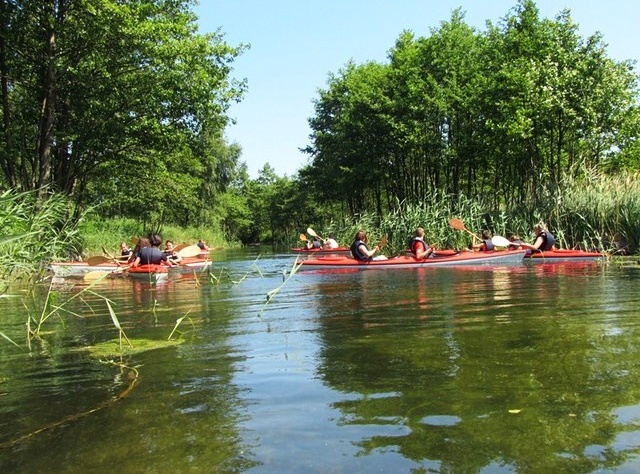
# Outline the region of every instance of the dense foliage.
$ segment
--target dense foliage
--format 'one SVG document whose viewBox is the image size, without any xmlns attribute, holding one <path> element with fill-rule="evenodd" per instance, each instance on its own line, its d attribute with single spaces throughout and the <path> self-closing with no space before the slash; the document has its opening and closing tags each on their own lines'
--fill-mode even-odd
<svg viewBox="0 0 640 474">
<path fill-rule="evenodd" d="M 541 19 L 533 1 L 523 0 L 497 26 L 489 25 L 487 32 L 478 32 L 465 23 L 459 10 L 428 37 L 417 38 L 410 32 L 403 33 L 389 53 L 389 63 L 349 64 L 337 74 L 331 76 L 326 89 L 320 91 L 310 123 L 314 134 L 308 150 L 313 161 L 303 174 L 322 200 L 345 203 L 353 216 L 369 209 L 381 215 L 392 210 L 396 202 L 419 202 L 435 194 L 477 196 L 497 207 L 509 209 L 525 204 L 536 204 L 542 192 L 552 186 L 559 186 L 564 175 L 579 171 L 585 166 L 615 172 L 627 168 L 638 169 L 640 154 L 636 140 L 639 131 L 637 77 L 630 62 L 616 62 L 606 56 L 606 48 L 599 34 L 582 40 L 567 10 L 560 13 L 555 20 Z"/>
<path fill-rule="evenodd" d="M 0 136 L 0 164 L 3 185 L 19 190 L 48 189 L 74 196 L 77 203 L 104 202 L 106 213 L 134 214 L 161 222 L 166 214 L 179 215 L 186 219 L 201 217 L 198 201 L 229 183 L 228 169 L 235 167 L 240 150 L 224 143 L 220 138 L 228 119 L 225 114 L 230 104 L 240 98 L 245 85 L 230 78 L 230 64 L 245 48 L 226 45 L 220 33 L 205 35 L 197 33 L 197 19 L 191 9 L 194 0 L 148 0 L 134 1 L 98 0 L 1 0 L 0 5 L 0 60 L 2 103 L 2 132 Z"/>
<path fill-rule="evenodd" d="M 0 194 L 0 221 L 2 232 L 0 239 L 0 294 L 6 290 L 6 286 L 12 279 L 21 277 L 38 278 L 45 270 L 43 264 L 50 260 L 72 258 L 76 256 L 81 246 L 81 240 L 78 230 L 78 221 L 73 217 L 74 209 L 63 195 L 53 195 L 44 200 L 38 199 L 36 192 L 21 192 L 8 191 Z"/>
<path fill-rule="evenodd" d="M 310 123 L 309 164 L 293 177 L 280 176 L 266 163 L 256 179 L 249 178 L 239 144 L 226 142 L 229 105 L 241 99 L 247 84 L 232 77 L 232 65 L 248 46 L 228 46 L 222 33 L 198 34 L 193 0 L 0 0 L 0 189 L 68 196 L 76 220 L 89 208 L 97 219 L 134 219 L 138 233 L 172 228 L 208 229 L 230 242 L 294 242 L 307 226 L 334 233 L 346 244 L 360 226 L 378 233 L 384 228 L 398 236 L 389 243 L 399 250 L 415 224 L 430 228 L 432 236 L 447 245 L 462 244 L 446 225 L 446 218 L 457 215 L 474 227 L 528 233 L 534 220 L 544 219 L 560 233 L 564 244 L 604 246 L 617 240 L 638 249 L 639 224 L 632 224 L 638 190 L 625 184 L 640 167 L 638 79 L 631 62 L 610 59 L 601 35 L 582 38 L 568 11 L 561 11 L 555 19 L 542 19 L 533 0 L 520 0 L 497 25 L 489 23 L 485 32 L 468 26 L 460 9 L 424 38 L 407 31 L 400 33 L 385 62 L 347 63 L 318 93 Z M 599 218 L 582 205 L 570 206 L 569 195 L 585 202 L 602 202 L 617 218 Z M 629 190 L 631 198 L 619 196 L 619 189 Z"/>
</svg>

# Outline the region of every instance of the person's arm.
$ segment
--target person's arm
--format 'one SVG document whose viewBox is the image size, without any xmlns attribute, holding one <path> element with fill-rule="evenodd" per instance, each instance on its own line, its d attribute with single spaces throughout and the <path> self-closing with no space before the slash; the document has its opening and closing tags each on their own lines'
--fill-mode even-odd
<svg viewBox="0 0 640 474">
<path fill-rule="evenodd" d="M 369 250 L 367 249 L 366 245 L 362 244 L 359 246 L 359 250 L 360 250 L 362 254 L 366 255 L 367 257 L 371 257 L 375 254 L 378 249 L 378 248 L 377 244 L 373 249 Z"/>
<path fill-rule="evenodd" d="M 521 247 L 533 250 L 533 251 L 537 251 L 541 247 L 544 240 L 542 236 L 538 236 L 534 242 L 534 244 L 530 244 L 526 243 L 523 242 L 519 244 Z"/>
<path fill-rule="evenodd" d="M 544 242 L 544 239 L 540 234 L 536 239 L 532 247 L 532 249 L 539 250 Z"/>
<path fill-rule="evenodd" d="M 433 251 L 433 248 L 429 246 L 428 247 L 423 245 L 424 246 L 422 246 L 424 250 L 418 251 L 414 254 L 416 254 L 416 258 L 420 259 L 424 259 L 428 257 Z"/>
</svg>

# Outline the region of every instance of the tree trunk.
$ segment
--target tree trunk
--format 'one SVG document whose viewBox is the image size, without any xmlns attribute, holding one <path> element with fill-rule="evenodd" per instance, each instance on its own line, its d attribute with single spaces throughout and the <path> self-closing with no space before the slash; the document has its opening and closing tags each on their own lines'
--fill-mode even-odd
<svg viewBox="0 0 640 474">
<path fill-rule="evenodd" d="M 11 117 L 9 103 L 9 68 L 7 62 L 7 47 L 5 35 L 0 35 L 0 93 L 2 96 L 2 139 L 4 143 L 0 148 L 0 164 L 11 188 L 17 188 L 17 178 L 13 161 L 11 156 L 13 148 L 10 129 L 11 125 Z M 9 31 L 8 20 L 8 8 L 7 4 L 4 0 L 0 0 L 0 28 L 4 31 Z"/>
<path fill-rule="evenodd" d="M 55 100 L 55 84 L 56 76 L 54 67 L 55 57 L 55 0 L 54 0 L 43 8 L 43 23 L 46 27 L 46 43 L 44 47 L 44 56 L 41 88 L 42 92 L 39 128 L 37 166 L 38 174 L 36 185 L 40 197 L 44 195 L 44 187 L 51 183 L 52 147 L 54 135 Z"/>
</svg>

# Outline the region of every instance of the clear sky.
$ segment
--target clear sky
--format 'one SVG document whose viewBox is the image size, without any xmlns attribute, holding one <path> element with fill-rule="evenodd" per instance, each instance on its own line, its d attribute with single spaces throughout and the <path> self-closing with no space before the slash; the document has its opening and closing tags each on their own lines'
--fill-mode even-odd
<svg viewBox="0 0 640 474">
<path fill-rule="evenodd" d="M 292 176 L 308 161 L 308 157 L 298 150 L 310 144 L 308 118 L 314 114 L 312 101 L 318 97 L 317 90 L 326 87 L 329 73 L 337 73 L 351 58 L 357 63 L 371 61 L 385 62 L 389 51 L 403 30 L 410 30 L 418 37 L 429 36 L 431 29 L 450 19 L 452 11 L 459 7 L 465 14 L 465 22 L 480 31 L 485 31 L 487 21 L 497 24 L 517 4 L 515 0 L 200 0 L 197 12 L 201 32 L 210 32 L 219 28 L 225 36 L 225 42 L 234 46 L 245 42 L 252 47 L 236 60 L 232 76 L 238 79 L 247 78 L 249 89 L 241 103 L 232 105 L 229 115 L 238 122 L 227 130 L 227 140 L 240 144 L 243 150 L 241 160 L 246 162 L 251 177 L 255 178 L 266 162 L 280 175 Z M 598 31 L 603 34 L 610 56 L 617 60 L 640 60 L 640 7 L 637 0 L 537 0 L 541 17 L 554 18 L 564 8 L 570 9 L 572 18 L 579 26 L 584 39 Z"/>
</svg>

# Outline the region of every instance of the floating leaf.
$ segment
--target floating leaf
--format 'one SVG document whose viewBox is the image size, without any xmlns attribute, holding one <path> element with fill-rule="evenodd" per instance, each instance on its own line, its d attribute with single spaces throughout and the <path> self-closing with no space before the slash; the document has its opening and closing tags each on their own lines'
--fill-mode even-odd
<svg viewBox="0 0 640 474">
<path fill-rule="evenodd" d="M 133 346 L 121 346 L 119 339 L 113 339 L 111 340 L 102 342 L 85 348 L 93 357 L 100 358 L 108 358 L 119 357 L 123 355 L 132 355 L 151 350 L 160 349 L 177 346 L 183 342 L 182 340 L 160 340 L 138 339 L 134 339 L 130 341 Z"/>
</svg>

